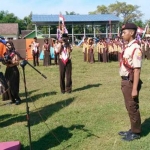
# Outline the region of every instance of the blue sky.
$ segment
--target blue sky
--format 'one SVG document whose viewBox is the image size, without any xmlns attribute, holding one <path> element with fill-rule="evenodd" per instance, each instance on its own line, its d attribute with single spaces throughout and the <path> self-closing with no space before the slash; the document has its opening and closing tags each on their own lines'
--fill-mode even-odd
<svg viewBox="0 0 150 150">
<path fill-rule="evenodd" d="M 108 6 L 108 5 L 116 2 L 116 0 L 6 0 L 0 0 L 0 10 L 9 11 L 9 13 L 13 13 L 21 19 L 25 18 L 24 17 L 29 15 L 32 10 L 33 15 L 34 14 L 59 14 L 60 11 L 63 14 L 65 14 L 65 11 L 71 12 L 74 11 L 75 13 L 82 14 L 88 14 L 88 12 L 93 11 L 95 11 L 98 5 L 104 5 Z M 144 15 L 142 19 L 144 21 L 150 19 L 148 6 L 149 4 L 149 0 L 117 0 L 120 2 L 125 2 L 128 4 L 136 5 L 140 6 L 140 9 L 139 9 Z"/>
</svg>

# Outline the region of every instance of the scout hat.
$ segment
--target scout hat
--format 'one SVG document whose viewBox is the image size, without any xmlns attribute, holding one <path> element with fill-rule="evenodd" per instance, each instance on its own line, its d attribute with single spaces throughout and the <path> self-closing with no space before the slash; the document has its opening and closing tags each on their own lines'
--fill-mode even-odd
<svg viewBox="0 0 150 150">
<path fill-rule="evenodd" d="M 136 31 L 137 31 L 137 26 L 133 23 L 127 23 L 123 25 L 121 30 L 124 31 L 122 30 L 128 29 L 132 29 Z"/>
</svg>

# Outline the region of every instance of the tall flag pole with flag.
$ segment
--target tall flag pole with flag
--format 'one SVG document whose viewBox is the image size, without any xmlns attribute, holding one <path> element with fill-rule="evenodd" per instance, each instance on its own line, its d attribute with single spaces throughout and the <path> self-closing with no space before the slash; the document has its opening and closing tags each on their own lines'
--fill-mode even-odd
<svg viewBox="0 0 150 150">
<path fill-rule="evenodd" d="M 65 19 L 63 15 L 62 15 L 60 11 L 59 18 L 59 27 L 57 29 L 57 39 L 60 39 L 62 34 L 66 33 L 67 35 L 68 33 L 68 31 L 65 25 Z"/>
<path fill-rule="evenodd" d="M 145 35 L 147 31 L 147 30 L 149 27 L 148 23 L 145 27 L 144 31 L 143 32 L 142 37 L 143 39 Z"/>
<path fill-rule="evenodd" d="M 110 29 L 109 37 L 111 40 L 112 36 L 112 29 L 111 20 L 109 20 L 109 31 Z"/>
<path fill-rule="evenodd" d="M 61 21 L 64 26 L 65 17 L 64 19 L 64 17 L 60 12 L 59 17 L 59 23 Z"/>
</svg>

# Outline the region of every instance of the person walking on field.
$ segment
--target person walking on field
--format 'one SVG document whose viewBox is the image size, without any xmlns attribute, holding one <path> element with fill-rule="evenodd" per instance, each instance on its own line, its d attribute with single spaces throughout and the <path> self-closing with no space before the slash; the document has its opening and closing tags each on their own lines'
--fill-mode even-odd
<svg viewBox="0 0 150 150">
<path fill-rule="evenodd" d="M 121 84 L 121 89 L 124 97 L 126 109 L 127 109 L 130 121 L 130 125 L 131 125 L 130 129 L 127 131 L 120 131 L 118 134 L 124 137 L 122 139 L 126 141 L 131 141 L 136 139 L 140 139 L 141 129 L 141 120 L 139 108 L 139 92 L 141 88 L 142 81 L 140 79 L 140 75 L 142 64 L 142 53 L 140 47 L 135 39 L 136 31 L 137 31 L 137 27 L 135 24 L 131 23 L 128 23 L 122 26 L 122 37 L 124 41 L 128 43 L 123 51 L 121 56 L 120 69 L 120 75 L 122 79 Z"/>
</svg>

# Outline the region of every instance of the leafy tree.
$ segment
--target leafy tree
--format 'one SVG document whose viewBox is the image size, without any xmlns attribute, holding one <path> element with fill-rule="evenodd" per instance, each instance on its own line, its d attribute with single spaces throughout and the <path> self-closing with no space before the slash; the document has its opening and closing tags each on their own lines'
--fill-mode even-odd
<svg viewBox="0 0 150 150">
<path fill-rule="evenodd" d="M 26 29 L 29 30 L 33 30 L 34 28 L 33 24 L 32 23 L 32 11 L 29 15 L 29 16 L 24 17 L 24 19 L 23 19 L 26 26 Z"/>
<path fill-rule="evenodd" d="M 97 10 L 92 12 L 89 12 L 89 14 L 100 14 L 98 13 L 103 14 L 108 14 L 109 12 L 108 13 L 108 8 L 104 5 L 99 5 L 101 6 L 97 6 Z"/>
<path fill-rule="evenodd" d="M 133 22 L 139 27 L 143 27 L 144 29 L 145 25 L 142 20 L 137 20 Z"/>
<path fill-rule="evenodd" d="M 114 14 L 119 17 L 123 20 L 123 23 L 129 22 L 133 22 L 140 19 L 140 16 L 141 18 L 143 14 L 142 14 L 140 10 L 139 12 L 139 6 L 135 5 L 128 4 L 125 2 L 117 2 L 119 1 L 115 2 L 117 3 L 111 4 L 107 7 L 105 5 L 97 6 L 97 10 L 92 12 L 89 12 L 89 14 L 106 14 L 111 13 L 109 14 Z"/>
<path fill-rule="evenodd" d="M 18 17 L 17 17 L 12 13 L 7 12 L 9 11 L 0 11 L 0 23 L 15 23 L 19 20 Z"/>
<path fill-rule="evenodd" d="M 80 15 L 78 14 L 73 11 L 71 12 L 65 11 L 66 13 L 66 15 Z"/>
</svg>

